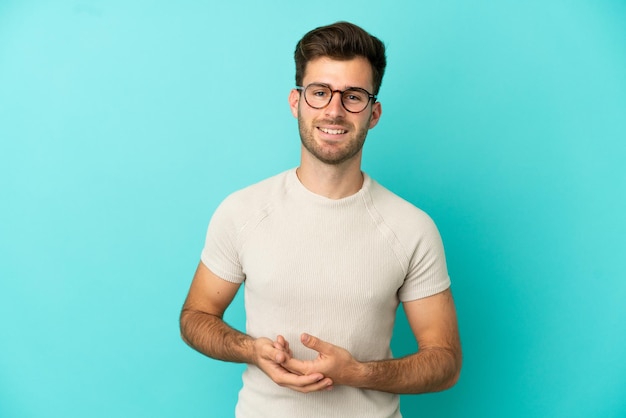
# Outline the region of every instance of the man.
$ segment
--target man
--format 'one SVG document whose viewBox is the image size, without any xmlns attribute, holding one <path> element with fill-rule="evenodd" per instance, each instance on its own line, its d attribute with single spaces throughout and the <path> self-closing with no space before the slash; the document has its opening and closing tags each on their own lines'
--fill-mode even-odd
<svg viewBox="0 0 626 418">
<path fill-rule="evenodd" d="M 217 209 L 209 225 L 205 246 L 181 315 L 181 334 L 188 344 L 205 355 L 225 361 L 247 363 L 236 411 L 237 417 L 400 417 L 398 394 L 445 390 L 455 384 L 461 368 L 461 353 L 455 309 L 440 236 L 429 216 L 390 192 L 361 171 L 362 149 L 368 130 L 376 126 L 382 114 L 381 105 L 376 99 L 386 65 L 384 44 L 360 28 L 344 21 L 308 32 L 296 45 L 296 87 L 289 94 L 290 109 L 298 121 L 302 145 L 300 166 L 230 195 Z M 396 311 L 401 301 L 419 347 L 417 353 L 393 360 L 390 345 Z M 232 328 L 221 319 L 241 284 L 245 282 L 246 334 Z"/>
</svg>

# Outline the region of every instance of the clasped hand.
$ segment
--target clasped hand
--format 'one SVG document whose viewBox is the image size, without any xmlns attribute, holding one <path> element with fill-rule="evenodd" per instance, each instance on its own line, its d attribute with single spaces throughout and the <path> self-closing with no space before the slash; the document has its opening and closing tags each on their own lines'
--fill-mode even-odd
<svg viewBox="0 0 626 418">
<path fill-rule="evenodd" d="M 317 358 L 310 360 L 301 360 L 294 357 L 293 353 L 284 337 L 279 335 L 275 342 L 265 338 L 260 338 L 255 341 L 255 349 L 257 353 L 257 364 L 276 384 L 304 393 L 332 389 L 335 384 L 356 386 L 356 380 L 359 373 L 360 365 L 347 350 L 329 343 L 307 334 L 301 334 L 301 341 L 304 346 L 318 352 Z"/>
</svg>

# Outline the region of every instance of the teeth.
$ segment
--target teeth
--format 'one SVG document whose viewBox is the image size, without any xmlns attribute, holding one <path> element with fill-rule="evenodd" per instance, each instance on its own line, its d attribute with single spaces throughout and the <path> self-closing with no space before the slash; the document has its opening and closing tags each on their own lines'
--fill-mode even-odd
<svg viewBox="0 0 626 418">
<path fill-rule="evenodd" d="M 330 129 L 324 128 L 320 128 L 321 131 L 325 133 L 330 134 L 337 135 L 346 133 L 348 131 L 342 130 Z"/>
</svg>

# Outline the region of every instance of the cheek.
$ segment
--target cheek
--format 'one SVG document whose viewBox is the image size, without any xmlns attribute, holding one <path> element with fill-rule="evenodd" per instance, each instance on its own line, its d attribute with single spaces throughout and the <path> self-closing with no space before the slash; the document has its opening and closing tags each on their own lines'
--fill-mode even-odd
<svg viewBox="0 0 626 418">
<path fill-rule="evenodd" d="M 372 114 L 369 115 L 369 116 L 365 118 L 360 122 L 360 126 L 364 128 L 362 129 L 371 129 L 373 126 L 373 122 L 374 122 Z"/>
<path fill-rule="evenodd" d="M 298 117 L 301 122 L 311 123 L 320 117 L 319 113 L 313 109 L 312 109 L 303 102 L 302 101 L 296 110 Z"/>
</svg>

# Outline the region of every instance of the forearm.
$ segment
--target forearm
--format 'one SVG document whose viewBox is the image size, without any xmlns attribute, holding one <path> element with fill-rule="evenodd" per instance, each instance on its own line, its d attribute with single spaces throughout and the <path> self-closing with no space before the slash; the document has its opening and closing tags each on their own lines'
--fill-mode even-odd
<svg viewBox="0 0 626 418">
<path fill-rule="evenodd" d="M 417 353 L 397 359 L 361 363 L 357 369 L 361 370 L 355 375 L 356 380 L 353 385 L 361 388 L 401 394 L 412 394 L 441 391 L 450 388 L 457 382 L 461 367 L 461 357 L 460 350 L 435 347 L 422 349 Z"/>
<path fill-rule="evenodd" d="M 220 317 L 203 312 L 190 309 L 183 309 L 180 319 L 180 325 L 181 335 L 184 341 L 190 346 L 196 350 L 212 358 L 225 361 L 241 363 L 252 363 L 254 358 L 254 339 L 251 337 L 231 327 L 223 321 Z"/>
</svg>

